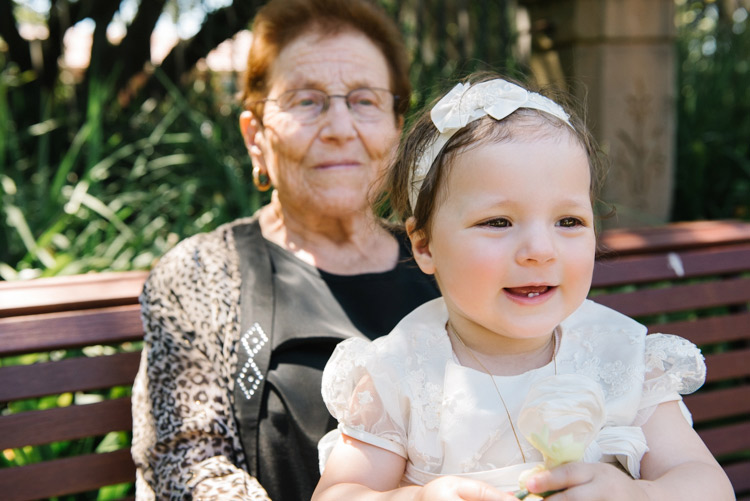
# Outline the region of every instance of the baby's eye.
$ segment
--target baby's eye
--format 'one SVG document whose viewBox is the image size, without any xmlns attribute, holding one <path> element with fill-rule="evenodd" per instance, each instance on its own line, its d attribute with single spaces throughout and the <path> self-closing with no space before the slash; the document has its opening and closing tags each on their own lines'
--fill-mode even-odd
<svg viewBox="0 0 750 501">
<path fill-rule="evenodd" d="M 557 226 L 567 228 L 571 228 L 579 226 L 584 226 L 584 222 L 580 219 L 575 217 L 565 217 L 557 222 Z"/>
<path fill-rule="evenodd" d="M 506 228 L 511 226 L 511 222 L 505 218 L 498 218 L 492 219 L 481 223 L 481 226 L 485 226 L 495 228 Z"/>
</svg>

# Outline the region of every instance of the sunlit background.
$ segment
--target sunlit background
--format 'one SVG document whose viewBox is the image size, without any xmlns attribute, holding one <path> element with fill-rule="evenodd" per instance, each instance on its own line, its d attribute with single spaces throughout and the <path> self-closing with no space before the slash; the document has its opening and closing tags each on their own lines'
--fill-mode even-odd
<svg viewBox="0 0 750 501">
<path fill-rule="evenodd" d="M 0 16 L 16 22 L 0 22 L 0 237 L 0 279 L 11 280 L 101 270 L 147 269 L 180 239 L 252 212 L 265 200 L 253 187 L 249 175 L 251 166 L 237 127 L 237 94 L 251 37 L 249 21 L 262 3 L 245 0 L 57 0 L 54 8 L 45 0 L 1 0 Z M 669 190 L 669 220 L 750 218 L 750 35 L 747 30 L 750 0 L 674 0 L 668 40 L 675 55 L 673 100 L 669 114 L 676 125 L 671 144 L 674 169 Z M 415 110 L 458 78 L 476 69 L 491 69 L 552 83 L 567 78 L 565 64 L 534 65 L 534 51 L 547 50 L 545 62 L 557 61 L 554 40 L 565 28 L 552 17 L 543 23 L 532 17 L 524 0 L 380 0 L 402 29 L 412 58 L 413 106 Z"/>
</svg>

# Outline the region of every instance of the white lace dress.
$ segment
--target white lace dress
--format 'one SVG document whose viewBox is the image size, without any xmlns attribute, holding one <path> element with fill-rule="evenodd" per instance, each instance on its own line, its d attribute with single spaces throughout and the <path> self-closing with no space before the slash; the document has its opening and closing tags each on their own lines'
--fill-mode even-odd
<svg viewBox="0 0 750 501">
<path fill-rule="evenodd" d="M 524 464 L 505 411 L 489 376 L 485 373 L 461 366 L 453 352 L 445 327 L 448 316 L 442 297 L 420 306 L 401 321 L 389 335 L 370 343 L 357 339 L 350 339 L 340 343 L 323 372 L 322 395 L 329 410 L 339 423 L 338 429 L 320 441 L 321 469 L 340 432 L 397 454 L 408 460 L 402 485 L 422 485 L 441 475 L 460 475 L 485 481 L 505 490 L 516 490 L 519 473 L 541 462 L 542 455 L 518 433 L 526 460 Z M 638 479 L 640 460 L 648 449 L 641 427 L 659 403 L 681 399 L 680 395 L 695 391 L 705 380 L 705 364 L 698 348 L 687 340 L 674 335 L 654 334 L 646 336 L 646 327 L 619 313 L 588 300 L 559 326 L 556 359 L 557 372 L 568 394 L 575 393 L 568 375 L 573 374 L 598 384 L 604 401 L 601 420 L 604 424 L 586 450 L 584 461 L 618 462 Z M 551 364 L 514 376 L 493 376 L 515 423 L 527 395 L 535 382 L 554 383 L 555 367 Z M 691 420 L 683 404 L 684 415 Z"/>
</svg>

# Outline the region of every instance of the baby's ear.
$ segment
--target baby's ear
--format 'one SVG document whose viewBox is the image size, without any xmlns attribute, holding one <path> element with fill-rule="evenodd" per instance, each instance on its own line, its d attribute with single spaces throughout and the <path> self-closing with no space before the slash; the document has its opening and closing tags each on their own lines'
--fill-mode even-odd
<svg viewBox="0 0 750 501">
<path fill-rule="evenodd" d="M 434 274 L 435 270 L 433 262 L 428 238 L 423 230 L 415 230 L 415 221 L 414 217 L 409 217 L 405 225 L 411 243 L 413 255 L 415 260 L 422 271 L 427 274 Z"/>
</svg>

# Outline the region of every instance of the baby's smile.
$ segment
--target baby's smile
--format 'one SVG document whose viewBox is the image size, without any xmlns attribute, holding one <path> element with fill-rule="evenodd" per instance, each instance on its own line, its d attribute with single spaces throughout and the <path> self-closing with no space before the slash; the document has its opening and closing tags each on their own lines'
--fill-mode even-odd
<svg viewBox="0 0 750 501">
<path fill-rule="evenodd" d="M 517 296 L 530 298 L 534 298 L 547 293 L 554 289 L 554 286 L 541 285 L 539 286 L 528 286 L 508 288 L 503 289 L 513 296 Z"/>
</svg>

